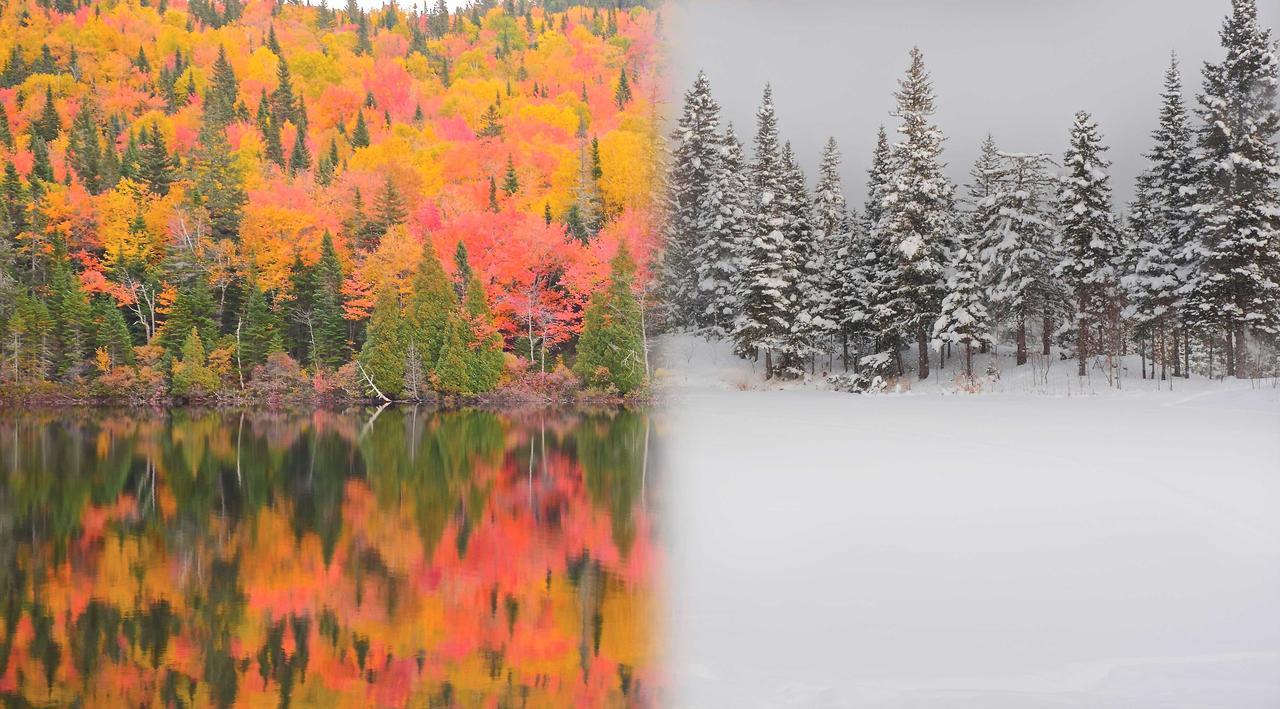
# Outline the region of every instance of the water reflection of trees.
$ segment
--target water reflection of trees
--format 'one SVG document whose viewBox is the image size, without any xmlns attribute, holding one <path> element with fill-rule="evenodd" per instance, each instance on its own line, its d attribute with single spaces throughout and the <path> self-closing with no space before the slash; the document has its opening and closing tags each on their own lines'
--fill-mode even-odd
<svg viewBox="0 0 1280 709">
<path fill-rule="evenodd" d="M 388 408 L 377 412 L 284 414 L 184 411 L 146 416 L 125 412 L 12 414 L 0 422 L 0 697 L 8 703 L 114 702 L 225 706 L 264 693 L 279 703 L 347 703 L 465 705 L 483 701 L 649 704 L 651 643 L 646 614 L 652 596 L 650 523 L 643 501 L 649 433 L 645 415 L 630 412 L 512 417 L 474 410 L 439 415 L 422 409 Z"/>
</svg>

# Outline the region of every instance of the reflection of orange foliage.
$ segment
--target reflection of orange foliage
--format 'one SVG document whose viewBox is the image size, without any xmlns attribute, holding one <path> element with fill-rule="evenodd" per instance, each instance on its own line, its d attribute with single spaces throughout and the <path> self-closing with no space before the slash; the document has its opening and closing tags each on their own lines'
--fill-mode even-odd
<svg viewBox="0 0 1280 709">
<path fill-rule="evenodd" d="M 418 497 L 435 493 L 408 485 L 386 497 L 361 476 L 347 478 L 340 490 L 342 527 L 329 560 L 315 531 L 298 536 L 294 520 L 302 501 L 282 498 L 239 521 L 215 515 L 195 538 L 172 489 L 178 482 L 238 462 L 237 437 L 263 437 L 276 450 L 288 450 L 306 428 L 356 442 L 363 434 L 354 418 L 317 411 L 308 421 L 203 417 L 170 431 L 143 421 L 132 429 L 105 423 L 94 443 L 102 458 L 133 433 L 140 469 L 156 469 L 156 505 L 127 493 L 109 504 L 84 508 L 72 558 L 53 566 L 38 594 L 52 618 L 54 640 L 66 651 L 74 641 L 70 625 L 95 601 L 136 614 L 163 602 L 180 618 L 156 669 L 141 651 L 127 651 L 124 664 L 105 664 L 85 677 L 68 657 L 57 667 L 49 700 L 62 704 L 84 695 L 98 705 L 158 703 L 166 671 L 204 678 L 212 622 L 229 622 L 231 658 L 248 668 L 238 674 L 237 704 L 245 706 L 277 706 L 281 690 L 278 680 L 262 681 L 257 664 L 274 625 L 308 618 L 306 675 L 293 678 L 292 700 L 297 706 L 377 707 L 424 706 L 448 683 L 458 706 L 494 706 L 505 697 L 522 697 L 527 706 L 646 706 L 656 701 L 655 638 L 651 629 L 657 549 L 644 507 L 612 512 L 589 499 L 581 463 L 565 452 L 566 424 L 555 421 L 540 429 L 509 422 L 498 455 L 477 460 L 460 481 L 473 491 L 446 505 L 480 506 L 448 517 L 441 539 L 428 546 L 415 513 Z M 21 671 L 32 697 L 32 678 L 43 677 L 40 657 L 30 652 L 35 637 L 29 616 L 22 617 L 7 672 L 0 674 L 0 691 L 14 690 Z M 237 593 L 243 594 L 243 612 L 211 616 L 204 610 L 216 560 L 238 563 Z M 633 520 L 637 534 L 625 554 L 616 545 L 611 525 L 618 512 Z M 172 465 L 147 462 L 165 437 L 179 454 Z M 285 658 L 299 653 L 298 638 L 286 631 L 279 641 Z M 198 682 L 193 701 L 202 706 L 211 703 L 208 682 Z M 236 485 L 231 468 L 225 467 L 221 485 Z M 622 695 L 622 672 L 632 684 L 630 696 Z M 553 446 L 539 450 L 538 436 Z"/>
</svg>

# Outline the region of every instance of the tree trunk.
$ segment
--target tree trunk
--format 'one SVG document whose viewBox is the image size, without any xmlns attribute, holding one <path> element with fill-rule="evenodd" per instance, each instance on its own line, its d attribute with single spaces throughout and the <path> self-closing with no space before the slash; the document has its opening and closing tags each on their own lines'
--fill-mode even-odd
<svg viewBox="0 0 1280 709">
<path fill-rule="evenodd" d="M 1051 355 L 1052 325 L 1052 318 L 1046 314 L 1042 320 L 1042 355 L 1047 356 Z"/>
<path fill-rule="evenodd" d="M 1249 377 L 1248 360 L 1247 341 L 1245 337 L 1245 330 L 1243 326 L 1239 326 L 1234 337 L 1235 345 L 1235 373 L 1237 378 L 1244 379 Z"/>
<path fill-rule="evenodd" d="M 1028 355 L 1027 344 L 1027 332 L 1025 316 L 1019 315 L 1016 338 L 1016 364 L 1019 366 L 1026 364 Z"/>
<path fill-rule="evenodd" d="M 1160 381 L 1167 381 L 1166 369 L 1167 353 L 1168 347 L 1166 333 L 1164 324 L 1162 323 L 1159 331 L 1160 347 Z M 1154 371 L 1153 376 L 1154 379 Z"/>
<path fill-rule="evenodd" d="M 1087 355 L 1088 325 L 1083 315 L 1083 307 L 1077 327 L 1078 376 L 1082 377 L 1086 375 L 1087 369 Z"/>
<path fill-rule="evenodd" d="M 846 373 L 849 369 L 849 337 L 846 332 L 842 337 L 842 358 L 843 368 Z"/>
<path fill-rule="evenodd" d="M 965 371 L 968 378 L 972 379 L 973 375 L 973 350 L 971 342 L 965 342 Z"/>
<path fill-rule="evenodd" d="M 772 353 L 770 349 L 765 349 L 765 365 L 766 371 L 765 376 L 766 380 L 771 379 L 773 374 Z"/>
<path fill-rule="evenodd" d="M 1228 328 L 1226 334 L 1226 339 L 1224 357 L 1227 377 L 1236 377 L 1236 368 L 1234 334 L 1233 328 Z"/>
<path fill-rule="evenodd" d="M 1146 345 L 1146 340 L 1139 340 L 1138 346 L 1141 363 L 1141 376 L 1143 380 L 1147 380 L 1147 368 Z M 1153 362 L 1153 369 L 1154 367 L 1154 360 Z"/>
<path fill-rule="evenodd" d="M 929 361 L 927 335 L 923 326 L 919 326 L 916 333 L 917 339 L 918 360 L 919 372 L 919 379 L 924 380 L 928 378 L 929 374 Z"/>
<path fill-rule="evenodd" d="M 1190 377 L 1190 329 L 1184 326 L 1183 331 L 1183 377 L 1189 379 Z"/>
<path fill-rule="evenodd" d="M 1173 369 L 1172 374 L 1173 378 L 1182 376 L 1181 368 L 1180 339 L 1182 336 L 1182 329 L 1175 327 L 1172 332 L 1170 356 L 1172 360 Z"/>
</svg>

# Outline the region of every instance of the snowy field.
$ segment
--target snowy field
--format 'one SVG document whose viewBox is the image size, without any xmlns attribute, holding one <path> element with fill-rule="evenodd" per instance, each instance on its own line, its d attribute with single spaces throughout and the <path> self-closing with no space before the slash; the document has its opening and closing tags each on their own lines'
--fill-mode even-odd
<svg viewBox="0 0 1280 709">
<path fill-rule="evenodd" d="M 917 709 L 1182 708 L 1274 709 L 1280 706 L 1280 392 L 1269 383 L 1176 381 L 1173 392 L 1132 376 L 1117 393 L 1095 374 L 1094 385 L 1081 387 L 1069 362 L 1056 362 L 1047 375 L 1006 370 L 989 395 L 954 394 L 953 369 L 906 394 L 859 396 L 802 387 L 771 389 L 725 349 L 688 336 L 661 341 L 658 378 L 665 389 L 666 505 L 672 559 L 669 582 L 673 707 L 860 707 Z"/>
</svg>

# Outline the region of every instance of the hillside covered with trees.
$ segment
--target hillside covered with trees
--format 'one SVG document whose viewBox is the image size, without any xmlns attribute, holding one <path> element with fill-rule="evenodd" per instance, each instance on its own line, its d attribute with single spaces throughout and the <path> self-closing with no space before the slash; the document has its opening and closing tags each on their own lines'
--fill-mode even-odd
<svg viewBox="0 0 1280 709">
<path fill-rule="evenodd" d="M 470 395 L 551 378 L 626 394 L 644 384 L 640 335 L 616 323 L 639 323 L 651 229 L 660 13 L 651 10 L 545 6 L 525 1 L 479 2 L 452 13 L 442 1 L 426 12 L 387 4 L 376 10 L 260 0 L 134 0 L 91 2 L 9 2 L 0 14 L 0 332 L 4 333 L 0 379 L 14 399 L 50 394 L 135 400 L 307 394 L 417 400 L 437 393 Z M 575 357 L 584 322 L 595 329 L 586 340 L 622 336 L 621 348 L 592 346 L 587 357 Z M 582 377 L 553 371 L 571 364 Z"/>
</svg>

